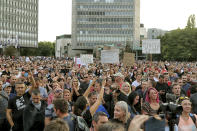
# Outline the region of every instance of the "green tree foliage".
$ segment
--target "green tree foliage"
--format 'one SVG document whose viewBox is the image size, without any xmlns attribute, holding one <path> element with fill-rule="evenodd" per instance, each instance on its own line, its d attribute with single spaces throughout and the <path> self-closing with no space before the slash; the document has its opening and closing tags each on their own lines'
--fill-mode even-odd
<svg viewBox="0 0 197 131">
<path fill-rule="evenodd" d="M 196 25 L 195 17 L 194 13 L 193 15 L 190 15 L 188 19 L 186 29 L 194 29 Z"/>
<path fill-rule="evenodd" d="M 55 43 L 49 42 L 43 41 L 45 42 L 39 42 L 38 44 L 38 48 L 20 48 L 20 52 L 21 56 L 54 56 L 55 54 Z"/>
<path fill-rule="evenodd" d="M 187 28 L 185 29 L 180 29 L 174 30 L 170 32 L 165 34 L 164 36 L 160 38 L 161 40 L 161 54 L 156 56 L 155 54 L 154 57 L 154 58 L 158 60 L 171 60 L 186 61 L 190 61 L 197 60 L 197 28 L 195 28 L 188 30 Z"/>
<path fill-rule="evenodd" d="M 9 47 L 6 47 L 4 51 L 4 55 L 9 56 L 16 56 L 17 54 L 17 49 L 12 46 L 7 46 Z"/>
<path fill-rule="evenodd" d="M 132 42 L 133 41 L 128 40 L 126 41 L 125 52 L 132 52 L 132 46 L 131 48 Z"/>
</svg>

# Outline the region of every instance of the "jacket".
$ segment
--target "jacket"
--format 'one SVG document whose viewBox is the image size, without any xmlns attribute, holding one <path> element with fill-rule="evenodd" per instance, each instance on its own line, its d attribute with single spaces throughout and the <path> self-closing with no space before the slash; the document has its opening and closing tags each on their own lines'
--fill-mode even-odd
<svg viewBox="0 0 197 131">
<path fill-rule="evenodd" d="M 32 100 L 25 108 L 23 114 L 23 123 L 24 131 L 43 131 L 44 129 L 44 125 L 45 113 L 45 109 L 47 106 L 46 102 L 45 101 L 41 101 L 41 107 L 39 111 L 32 103 Z"/>
</svg>

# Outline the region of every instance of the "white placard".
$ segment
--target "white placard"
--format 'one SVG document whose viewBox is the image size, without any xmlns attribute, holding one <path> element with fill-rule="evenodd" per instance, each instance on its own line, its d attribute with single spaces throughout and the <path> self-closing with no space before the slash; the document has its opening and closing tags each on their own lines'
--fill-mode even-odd
<svg viewBox="0 0 197 131">
<path fill-rule="evenodd" d="M 77 65 L 81 65 L 81 61 L 80 58 L 76 58 L 76 63 Z"/>
<path fill-rule="evenodd" d="M 114 49 L 112 50 L 102 50 L 101 53 L 101 63 L 119 63 L 119 50 L 118 49 Z"/>
<path fill-rule="evenodd" d="M 161 53 L 160 44 L 160 39 L 148 39 L 146 40 L 142 40 L 142 53 L 145 54 L 160 54 Z"/>
<path fill-rule="evenodd" d="M 27 56 L 25 61 L 27 62 L 30 62 L 30 58 L 28 57 Z"/>
<path fill-rule="evenodd" d="M 93 55 L 91 54 L 81 54 L 80 56 L 80 60 L 82 65 L 87 65 L 91 63 L 93 63 Z"/>
</svg>

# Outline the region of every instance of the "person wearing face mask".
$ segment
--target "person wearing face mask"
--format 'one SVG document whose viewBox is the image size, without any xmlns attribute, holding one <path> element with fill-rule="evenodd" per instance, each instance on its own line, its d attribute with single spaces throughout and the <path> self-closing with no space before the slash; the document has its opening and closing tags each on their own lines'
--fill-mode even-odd
<svg viewBox="0 0 197 131">
<path fill-rule="evenodd" d="M 45 109 L 47 105 L 47 103 L 45 101 L 41 100 L 41 95 L 39 90 L 37 89 L 32 91 L 32 99 L 30 103 L 25 107 L 23 114 L 23 121 L 24 131 L 43 131 L 44 127 L 45 110 Z"/>
</svg>

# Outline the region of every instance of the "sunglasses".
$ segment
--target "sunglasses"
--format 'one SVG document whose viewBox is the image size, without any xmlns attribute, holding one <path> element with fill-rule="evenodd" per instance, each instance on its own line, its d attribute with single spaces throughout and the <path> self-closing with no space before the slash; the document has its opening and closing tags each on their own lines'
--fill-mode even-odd
<svg viewBox="0 0 197 131">
<path fill-rule="evenodd" d="M 187 97 L 179 97 L 180 100 L 189 100 L 189 98 Z"/>
<path fill-rule="evenodd" d="M 64 91 L 60 90 L 56 90 L 55 93 L 62 93 Z"/>
</svg>

